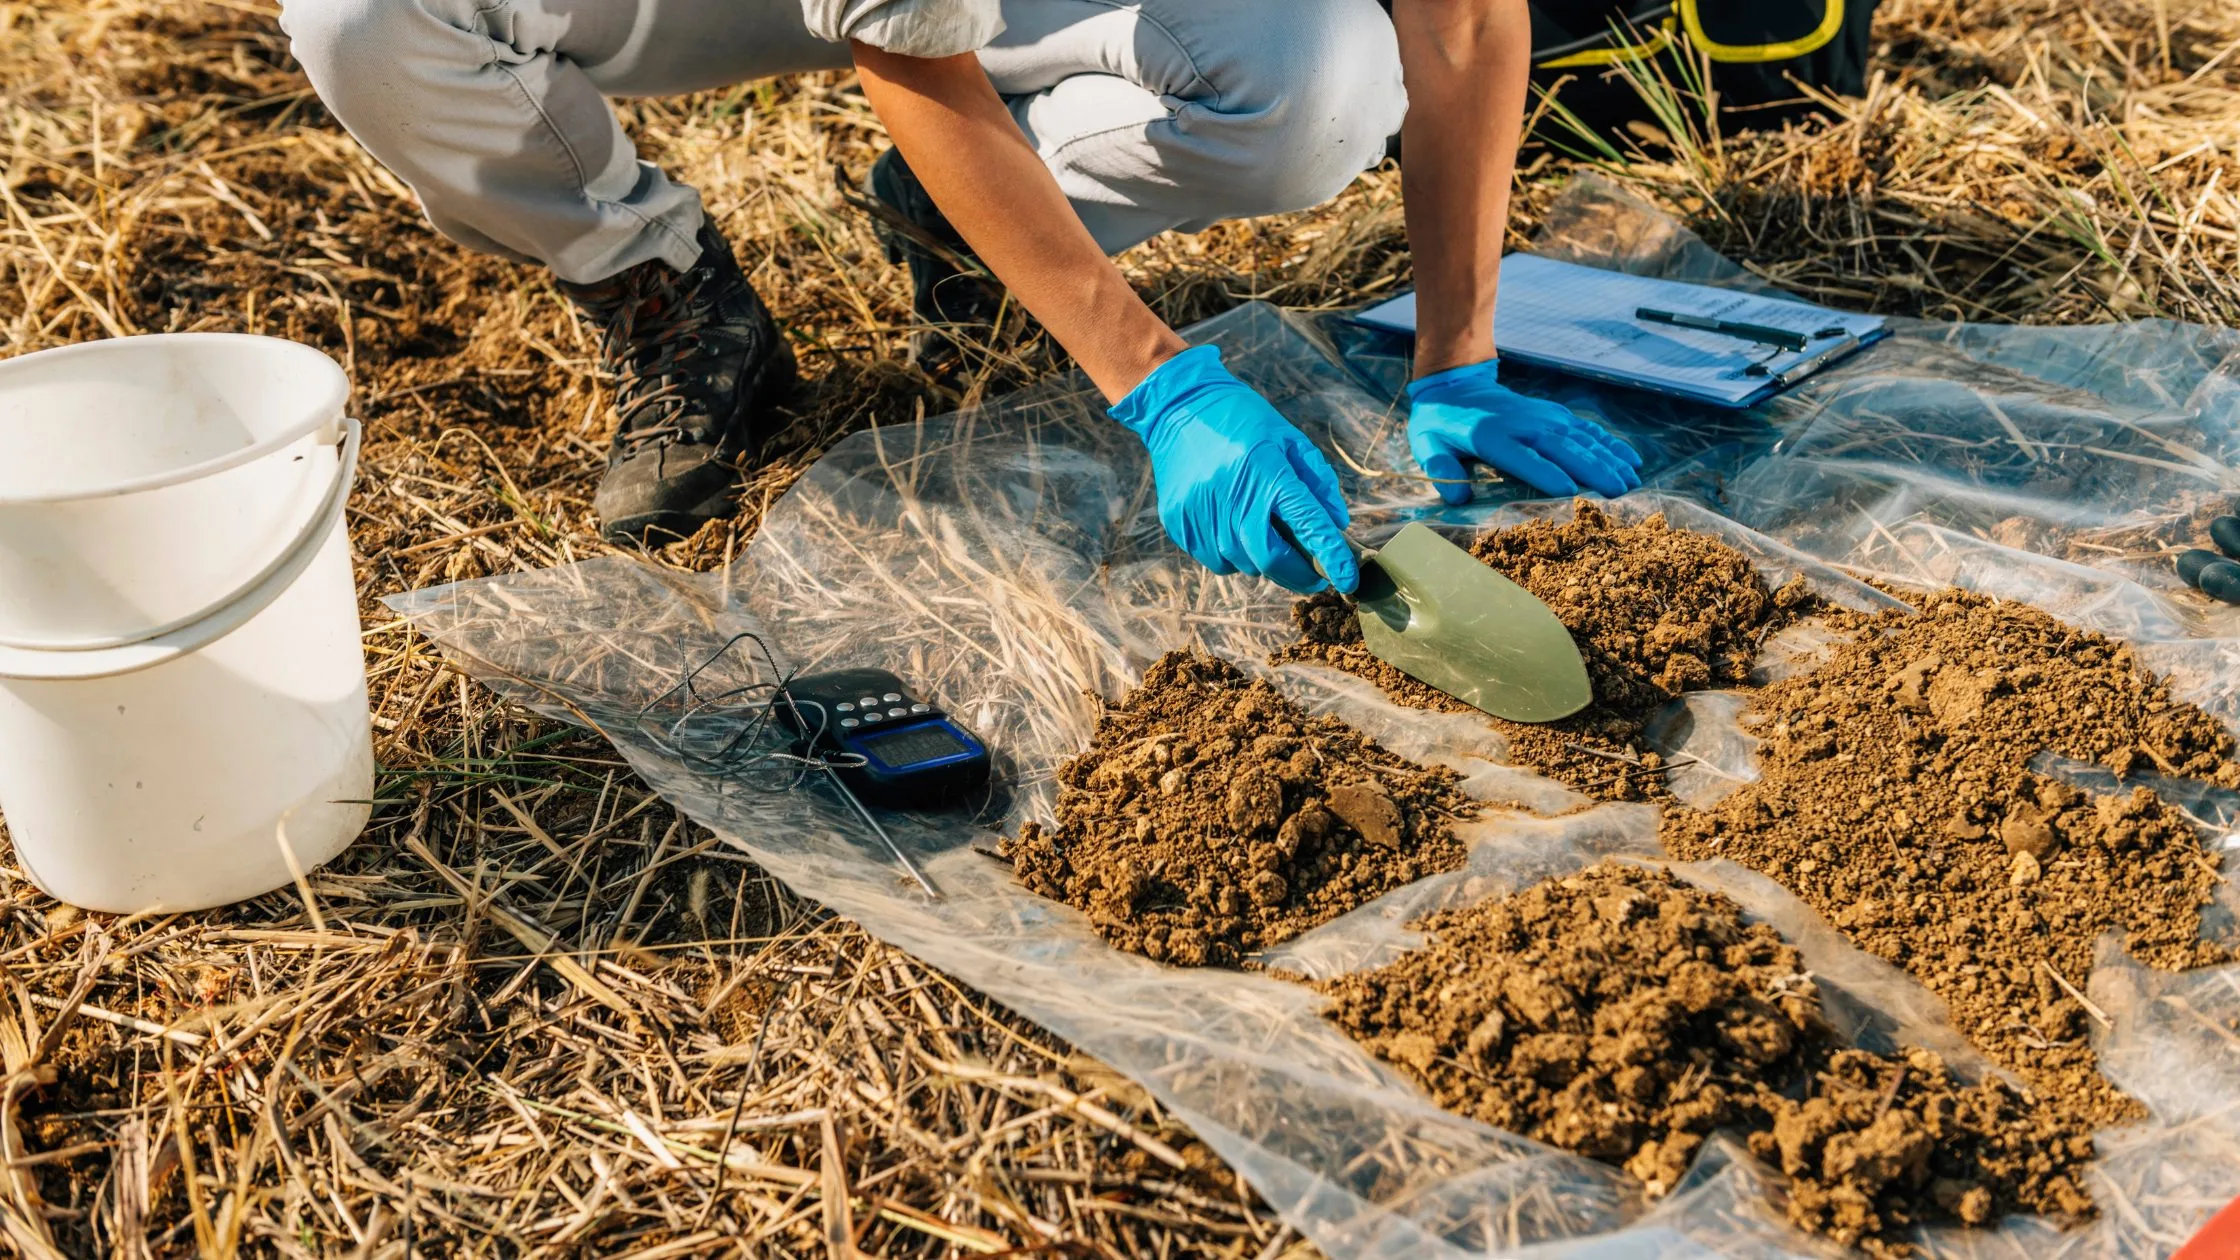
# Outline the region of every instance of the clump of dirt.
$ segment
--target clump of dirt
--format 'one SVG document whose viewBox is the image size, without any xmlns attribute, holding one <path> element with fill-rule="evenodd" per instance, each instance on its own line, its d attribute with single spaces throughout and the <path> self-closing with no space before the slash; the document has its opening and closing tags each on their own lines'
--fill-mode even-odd
<svg viewBox="0 0 2240 1260">
<path fill-rule="evenodd" d="M 1493 722 L 1508 737 L 1513 761 L 1601 799 L 1636 800 L 1662 796 L 1662 761 L 1639 746 L 1646 721 L 1668 701 L 1688 690 L 1737 685 L 1747 680 L 1761 642 L 1815 603 L 1801 578 L 1772 591 L 1743 554 L 1709 535 L 1672 528 L 1660 513 L 1632 526 L 1616 522 L 1602 507 L 1582 499 L 1567 522 L 1541 519 L 1483 534 L 1471 546 L 1472 553 L 1549 604 L 1578 642 L 1586 659 L 1596 699 L 1583 713 L 1550 725 Z M 1431 710 L 1470 711 L 1466 706 L 1408 677 L 1373 656 L 1363 644 L 1356 618 L 1339 597 L 1327 593 L 1301 601 L 1293 610 L 1302 637 L 1276 654 L 1275 662 L 1306 661 L 1331 665 L 1374 682 L 1398 703 Z"/>
<path fill-rule="evenodd" d="M 1801 580 L 1773 593 L 1744 554 L 1705 533 L 1673 529 L 1660 513 L 1632 526 L 1616 522 L 1600 505 L 1580 500 L 1569 522 L 1540 520 L 1484 534 L 1472 543 L 1471 553 L 1546 601 L 1573 634 L 1594 648 L 1589 667 L 1599 666 L 1597 699 L 1604 704 L 1657 706 L 1689 689 L 1739 684 L 1749 677 L 1762 639 L 1810 599 Z"/>
<path fill-rule="evenodd" d="M 1502 898 L 1431 916 L 1421 924 L 1431 940 L 1387 966 L 1328 982 L 1332 1018 L 1381 1057 L 1408 1070 L 1442 1105 L 1487 1123 L 1627 1168 L 1656 1195 L 1672 1187 L 1711 1131 L 1763 1118 L 1765 1085 L 1802 1075 L 1811 1041 L 1822 1034 L 1817 996 L 1801 957 L 1768 927 L 1744 924 L 1733 902 L 1695 891 L 1659 870 L 1606 864 Z"/>
<path fill-rule="evenodd" d="M 1913 1047 L 1896 1056 L 1843 1048 L 1815 1067 L 1805 1098 L 1783 1100 L 1771 1110 L 1772 1128 L 1749 1134 L 1751 1152 L 1789 1175 L 1787 1216 L 1797 1226 L 1885 1255 L 1903 1251 L 1877 1237 L 1909 1225 L 1954 1221 L 1971 1226 L 1991 1225 L 2010 1212 L 2025 1211 L 2071 1223 L 2097 1214 L 2082 1174 L 2096 1152 L 2088 1125 L 1997 1079 L 1970 1085 L 1955 1079 L 1938 1054 Z"/>
<path fill-rule="evenodd" d="M 2124 776 L 2143 768 L 2240 787 L 2232 737 L 2207 713 L 2173 698 L 2124 645 L 2066 625 L 2035 609 L 1955 591 L 1922 598 L 1922 613 L 1840 614 L 1831 621 L 1851 634 L 1818 669 L 1762 689 L 1744 720 L 1762 737 L 1761 776 L 1707 812 L 1668 810 L 1662 841 L 1679 858 L 1730 857 L 1783 883 L 1863 948 L 1903 968 L 1946 1000 L 1965 1034 L 2067 1114 L 2100 1125 L 2134 1118 L 2140 1109 L 2101 1075 L 2086 1039 L 2092 1014 L 2081 994 L 2100 935 L 2117 929 L 2137 960 L 2172 971 L 2229 960 L 2229 948 L 2201 940 L 2201 913 L 2218 881 L 2218 857 L 2202 848 L 2194 824 L 2148 789 L 2098 796 L 2028 768 L 2042 750 L 2103 765 Z"/>
<path fill-rule="evenodd" d="M 1056 828 L 1029 823 L 1002 847 L 1026 887 L 1086 911 L 1100 934 L 1119 947 L 1178 965 L 1232 965 L 1421 877 L 1461 866 L 1465 853 L 1450 824 L 1475 808 L 1452 771 L 1415 764 L 1381 748 L 1335 717 L 1310 715 L 1266 683 L 1205 655 L 1174 651 L 1161 659 L 1119 704 L 1107 707 L 1088 749 L 1061 768 Z"/>
<path fill-rule="evenodd" d="M 1330 1018 L 1457 1113 L 1625 1168 L 1655 1197 L 1670 1191 L 1714 1130 L 1736 1130 L 1793 1180 L 1786 1211 L 1795 1225 L 1878 1251 L 1897 1251 L 1882 1236 L 1922 1221 L 1991 1222 L 2012 1209 L 2076 1218 L 2093 1210 L 2077 1174 L 2094 1153 L 2088 1130 L 2000 1081 L 1964 1085 L 1926 1050 L 1888 1057 L 1842 1046 L 1823 1019 L 1817 990 L 1797 951 L 1765 924 L 1747 924 L 1735 903 L 1653 869 L 1605 864 L 1423 921 L 1428 943 L 1383 967 L 1329 981 Z"/>
</svg>

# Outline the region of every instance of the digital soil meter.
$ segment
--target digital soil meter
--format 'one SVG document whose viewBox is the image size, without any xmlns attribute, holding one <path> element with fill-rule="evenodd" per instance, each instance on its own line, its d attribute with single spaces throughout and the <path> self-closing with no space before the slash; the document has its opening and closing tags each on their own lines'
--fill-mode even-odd
<svg viewBox="0 0 2240 1260">
<path fill-rule="evenodd" d="M 775 708 L 800 741 L 803 754 L 826 761 L 840 781 L 864 803 L 897 809 L 933 808 L 958 803 L 987 783 L 991 759 L 986 747 L 938 706 L 914 693 L 890 672 L 874 669 L 853 669 L 791 679 Z"/>
</svg>

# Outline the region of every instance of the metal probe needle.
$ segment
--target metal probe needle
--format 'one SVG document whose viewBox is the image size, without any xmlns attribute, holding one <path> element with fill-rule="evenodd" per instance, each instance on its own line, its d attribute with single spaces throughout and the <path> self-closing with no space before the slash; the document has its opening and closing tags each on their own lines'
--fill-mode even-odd
<svg viewBox="0 0 2240 1260">
<path fill-rule="evenodd" d="M 836 768 L 827 763 L 825 767 L 830 780 L 839 793 L 874 830 L 898 863 L 928 895 L 938 900 L 942 896 L 904 852 L 879 821 L 864 805 L 840 776 Z"/>
</svg>

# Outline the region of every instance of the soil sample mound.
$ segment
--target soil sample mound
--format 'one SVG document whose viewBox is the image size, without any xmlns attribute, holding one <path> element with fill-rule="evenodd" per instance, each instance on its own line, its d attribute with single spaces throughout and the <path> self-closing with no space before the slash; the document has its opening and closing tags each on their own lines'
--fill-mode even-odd
<svg viewBox="0 0 2240 1260">
<path fill-rule="evenodd" d="M 1751 1152 L 1790 1176 L 1787 1216 L 1793 1225 L 1880 1253 L 1899 1249 L 1875 1244 L 1878 1236 L 1915 1223 L 1993 1224 L 2012 1211 L 2032 1212 L 2070 1224 L 2097 1214 L 2082 1174 L 2096 1152 L 2088 1126 L 2000 1080 L 1968 1085 L 1954 1078 L 1938 1054 L 1915 1047 L 1895 1056 L 1848 1049 L 1815 1055 L 1816 1065 L 1802 1100 L 1785 1097 L 1769 1109 L 1772 1127 L 1749 1134 Z"/>
<path fill-rule="evenodd" d="M 2128 773 L 2141 767 L 2240 786 L 2231 737 L 2212 717 L 2175 699 L 2141 669 L 2128 648 L 2025 607 L 1952 591 L 1926 599 L 1922 614 L 1842 615 L 1853 635 L 1817 670 L 1763 689 L 1745 719 L 1764 740 L 1760 777 L 1708 812 L 1668 810 L 1661 839 L 1680 858 L 1731 857 L 1782 882 L 1860 946 L 1905 969 L 1946 1000 L 1969 1038 L 2070 1114 L 2099 1125 L 2134 1117 L 2138 1108 L 2097 1072 L 2082 995 L 2098 936 L 2114 929 L 2143 963 L 2173 971 L 2227 960 L 2229 950 L 2200 940 L 2201 912 L 2218 880 L 2216 855 L 2203 850 L 2192 822 L 2146 789 L 2102 797 L 2028 770 L 2042 749 Z"/>
<path fill-rule="evenodd" d="M 1334 717 L 1309 715 L 1264 681 L 1249 681 L 1233 666 L 1206 656 L 1175 651 L 1153 665 L 1139 686 L 1101 718 L 1090 748 L 1061 768 L 1056 828 L 1031 823 L 1003 846 L 1019 877 L 1031 890 L 1085 910 L 1102 936 L 1118 947 L 1179 965 L 1232 965 L 1423 876 L 1460 867 L 1466 854 L 1450 823 L 1475 808 L 1452 771 L 1422 766 L 1391 754 Z"/>
<path fill-rule="evenodd" d="M 1671 1190 L 1706 1137 L 1721 1128 L 1746 1134 L 1753 1151 L 1791 1176 L 1790 1220 L 1848 1243 L 1867 1241 L 1921 1220 L 1985 1223 L 2012 1209 L 2071 1216 L 2092 1211 L 2076 1175 L 2093 1152 L 2089 1134 L 1999 1082 L 1965 1086 L 1927 1051 L 1887 1057 L 1839 1046 L 1823 1020 L 1817 991 L 1797 952 L 1767 925 L 1746 924 L 1734 902 L 1655 870 L 1606 864 L 1424 921 L 1431 940 L 1388 966 L 1328 982 L 1331 1019 L 1454 1111 L 1627 1169 L 1654 1198 Z"/>
<path fill-rule="evenodd" d="M 1773 593 L 1743 554 L 1708 534 L 1672 529 L 1661 513 L 1632 526 L 1617 523 L 1596 503 L 1579 501 L 1569 522 L 1539 520 L 1482 535 L 1470 547 L 1473 554 L 1541 598 L 1590 650 L 1591 663 L 1599 667 L 1598 696 L 1604 703 L 1657 705 L 1687 690 L 1739 684 L 1749 677 L 1763 636 L 1789 619 L 1784 611 L 1808 600 L 1802 581 Z"/>
<path fill-rule="evenodd" d="M 1422 923 L 1431 941 L 1385 967 L 1329 982 L 1333 1019 L 1383 1058 L 1408 1070 L 1442 1105 L 1492 1125 L 1626 1167 L 1657 1195 L 1672 1187 L 1704 1138 L 1717 1128 L 1750 1124 L 1768 1104 L 1761 1085 L 1802 1077 L 1813 1041 L 1822 1035 L 1818 998 L 1799 954 L 1768 927 L 1745 925 L 1733 903 L 1694 890 L 1661 871 L 1607 863 L 1571 877 L 1547 880 L 1513 896 L 1431 916 Z"/>
<path fill-rule="evenodd" d="M 1812 599 L 1801 580 L 1773 592 L 1741 553 L 1708 535 L 1673 529 L 1661 515 L 1623 526 L 1592 502 L 1579 501 L 1570 521 L 1537 520 L 1481 535 L 1471 552 L 1548 603 L 1578 642 L 1587 660 L 1596 700 L 1580 715 L 1544 726 L 1493 721 L 1509 736 L 1514 761 L 1602 799 L 1640 799 L 1661 793 L 1660 762 L 1636 750 L 1645 722 L 1658 709 L 1685 690 L 1740 684 L 1747 678 L 1763 637 L 1792 620 Z M 1302 639 L 1278 653 L 1275 660 L 1327 663 L 1373 681 L 1400 703 L 1434 710 L 1467 711 L 1467 707 L 1393 669 L 1366 651 L 1353 613 L 1333 594 L 1302 600 L 1293 611 Z"/>
</svg>

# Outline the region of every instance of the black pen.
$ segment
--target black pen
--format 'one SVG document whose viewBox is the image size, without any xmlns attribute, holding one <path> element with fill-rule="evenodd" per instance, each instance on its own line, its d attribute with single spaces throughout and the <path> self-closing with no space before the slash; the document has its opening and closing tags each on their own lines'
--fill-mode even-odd
<svg viewBox="0 0 2240 1260">
<path fill-rule="evenodd" d="M 1635 313 L 1638 320 L 1716 333 L 1779 347 L 1789 351 L 1803 351 L 1809 339 L 1803 334 L 1789 330 L 1751 323 L 1731 321 L 1693 314 L 1641 307 Z"/>
</svg>

